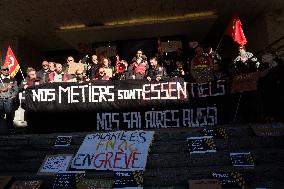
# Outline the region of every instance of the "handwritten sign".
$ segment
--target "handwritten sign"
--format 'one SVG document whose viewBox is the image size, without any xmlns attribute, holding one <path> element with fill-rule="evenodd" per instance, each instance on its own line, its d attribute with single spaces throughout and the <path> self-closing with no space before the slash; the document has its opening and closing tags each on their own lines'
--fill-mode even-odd
<svg viewBox="0 0 284 189">
<path fill-rule="evenodd" d="M 137 130 L 135 131 L 122 131 L 103 133 L 90 134 L 86 136 L 84 140 L 72 162 L 71 167 L 77 169 L 89 169 L 104 170 L 123 171 L 127 171 L 144 170 L 146 165 L 149 147 L 153 139 L 154 131 L 149 131 Z"/>
<path fill-rule="evenodd" d="M 42 184 L 42 181 L 40 180 L 29 180 L 25 181 L 15 181 L 12 185 L 10 189 L 39 189 Z"/>
<path fill-rule="evenodd" d="M 254 162 L 252 157 L 250 153 L 250 152 L 248 153 L 230 153 L 230 156 L 233 166 L 238 167 L 254 167 Z"/>
<path fill-rule="evenodd" d="M 257 86 L 259 77 L 259 73 L 257 72 L 253 72 L 255 73 L 250 73 L 238 75 L 233 78 L 232 84 L 231 93 L 234 93 L 248 91 L 255 91 L 257 90 Z"/>
<path fill-rule="evenodd" d="M 82 179 L 77 185 L 77 189 L 112 189 L 113 184 L 113 180 L 104 180 L 88 179 Z"/>
<path fill-rule="evenodd" d="M 56 174 L 55 180 L 54 180 L 52 188 L 55 189 L 72 189 L 76 187 L 76 185 L 75 174 L 67 173 L 58 173 L 60 174 Z"/>
<path fill-rule="evenodd" d="M 180 48 L 182 48 L 182 42 L 180 41 L 169 41 L 167 42 L 161 42 L 162 51 L 165 52 L 173 52 Z"/>
<path fill-rule="evenodd" d="M 115 172 L 114 183 L 113 188 L 132 188 L 134 189 L 143 188 L 143 171 L 132 171 L 134 172 L 129 171 L 125 171 L 123 172 Z"/>
<path fill-rule="evenodd" d="M 63 171 L 67 171 L 70 165 L 70 163 L 72 159 L 73 155 L 67 154 L 63 154 L 61 155 L 47 155 L 43 162 L 43 163 L 38 172 L 38 175 L 47 174 L 54 174 Z"/>
<path fill-rule="evenodd" d="M 268 124 L 252 125 L 251 127 L 256 135 L 259 136 L 283 136 L 284 134 L 284 125 L 281 123 L 276 123 L 272 124 Z"/>
<path fill-rule="evenodd" d="M 226 187 L 239 188 L 239 187 L 244 188 L 245 186 L 245 181 L 242 175 L 238 172 L 233 172 L 229 173 L 212 173 L 213 178 L 218 179 L 222 187 Z"/>
<path fill-rule="evenodd" d="M 211 136 L 215 139 L 228 139 L 228 135 L 225 128 L 215 128 L 211 129 L 203 129 L 201 130 L 201 134 L 204 136 Z"/>
<path fill-rule="evenodd" d="M 222 188 L 218 180 L 214 179 L 202 179 L 200 180 L 189 180 L 189 189 L 222 189 Z"/>
<path fill-rule="evenodd" d="M 66 146 L 70 146 L 72 138 L 72 136 L 58 136 L 55 142 L 55 145 L 53 145 L 57 147 Z"/>
<path fill-rule="evenodd" d="M 189 147 L 190 154 L 201 153 L 209 153 L 216 152 L 216 147 L 212 136 L 204 136 L 202 137 L 191 137 L 187 138 L 188 147 Z"/>
<path fill-rule="evenodd" d="M 1 189 L 6 187 L 5 186 L 9 183 L 12 178 L 11 176 L 0 176 L 0 187 Z"/>
</svg>

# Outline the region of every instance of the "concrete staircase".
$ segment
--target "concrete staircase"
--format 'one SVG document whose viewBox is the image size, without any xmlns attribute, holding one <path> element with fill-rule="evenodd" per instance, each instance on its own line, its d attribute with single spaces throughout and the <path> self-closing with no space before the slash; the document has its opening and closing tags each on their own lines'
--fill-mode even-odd
<svg viewBox="0 0 284 189">
<path fill-rule="evenodd" d="M 249 125 L 222 125 L 226 130 L 228 134 L 228 140 L 222 139 L 216 139 L 215 142 L 217 149 L 217 153 L 203 154 L 189 154 L 186 139 L 190 136 L 201 136 L 200 132 L 202 128 L 192 128 L 172 129 L 156 130 L 154 141 L 149 154 L 145 173 L 144 174 L 144 188 L 188 188 L 188 179 L 203 179 L 212 178 L 211 174 L 214 172 L 226 172 L 237 171 L 243 174 L 246 181 L 246 188 L 251 188 L 262 187 L 279 189 L 284 188 L 284 137 L 259 137 L 255 135 Z M 7 136 L 0 136 L 0 176 L 13 176 L 13 179 L 39 178 L 44 180 L 43 188 L 49 188 L 54 177 L 50 176 L 35 176 L 46 155 L 59 154 L 75 154 L 87 133 L 69 133 L 65 135 L 73 135 L 71 147 L 53 147 L 56 137 L 61 134 L 55 133 L 53 134 L 35 134 Z M 255 168 L 234 168 L 231 163 L 230 158 L 230 152 L 251 152 L 255 164 Z M 93 178 L 113 178 L 113 172 L 109 171 L 86 171 L 86 177 Z"/>
</svg>

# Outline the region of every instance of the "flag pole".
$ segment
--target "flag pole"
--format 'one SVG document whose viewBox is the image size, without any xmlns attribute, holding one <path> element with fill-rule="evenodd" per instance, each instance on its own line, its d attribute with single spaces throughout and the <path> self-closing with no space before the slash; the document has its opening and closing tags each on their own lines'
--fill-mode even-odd
<svg viewBox="0 0 284 189">
<path fill-rule="evenodd" d="M 19 64 L 19 69 L 23 78 L 24 82 L 27 81 L 25 79 L 22 71 L 20 66 Z"/>
<path fill-rule="evenodd" d="M 2 87 L 6 87 L 1 77 L 0 75 L 0 80 L 2 85 L 4 86 Z"/>
<path fill-rule="evenodd" d="M 223 33 L 216 48 L 215 50 L 216 54 L 220 45 L 223 40 L 225 34 Z"/>
</svg>

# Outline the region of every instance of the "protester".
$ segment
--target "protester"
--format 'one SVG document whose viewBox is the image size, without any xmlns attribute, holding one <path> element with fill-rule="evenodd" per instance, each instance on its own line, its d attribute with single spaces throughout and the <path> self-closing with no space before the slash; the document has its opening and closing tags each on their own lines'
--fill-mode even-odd
<svg viewBox="0 0 284 189">
<path fill-rule="evenodd" d="M 69 73 L 69 66 L 70 68 L 71 64 L 75 64 L 74 58 L 72 56 L 68 56 L 66 60 L 66 63 L 62 65 L 63 69 L 64 72 Z"/>
<path fill-rule="evenodd" d="M 245 46 L 240 46 L 239 49 L 239 54 L 235 59 L 233 63 L 234 63 L 233 74 L 236 75 L 247 73 L 249 73 L 256 72 L 258 69 L 260 65 L 256 56 L 255 56 L 251 53 L 246 51 Z"/>
<path fill-rule="evenodd" d="M 185 77 L 185 73 L 182 62 L 177 61 L 176 64 L 176 69 L 175 70 L 171 72 L 171 77 L 175 77 L 184 78 Z"/>
<path fill-rule="evenodd" d="M 212 80 L 213 79 L 212 60 L 209 56 L 206 56 L 202 47 L 200 46 L 198 46 L 195 50 L 195 55 L 191 62 L 190 72 L 192 77 L 194 78 L 197 83 L 207 82 Z"/>
<path fill-rule="evenodd" d="M 146 70 L 150 68 L 149 67 L 147 60 L 147 57 L 144 55 L 142 50 L 138 50 L 135 57 L 132 59 L 132 63 L 130 67 L 128 68 L 133 70 L 133 79 L 136 79 L 141 80 L 145 78 Z"/>
<path fill-rule="evenodd" d="M 128 63 L 124 60 L 122 60 L 116 64 L 115 71 L 114 75 L 112 79 L 115 80 L 124 80 L 126 79 L 126 75 L 125 75 L 127 71 Z"/>
<path fill-rule="evenodd" d="M 271 50 L 264 50 L 266 51 L 262 54 L 261 59 L 262 64 L 260 66 L 260 70 L 261 70 L 271 69 L 275 67 L 280 63 L 281 65 L 282 61 L 282 60 L 278 58 L 275 51 Z"/>
<path fill-rule="evenodd" d="M 26 88 L 30 87 L 42 84 L 43 83 L 41 79 L 41 78 L 38 77 L 35 69 L 30 67 L 27 70 L 27 79 L 26 81 L 22 81 L 22 83 L 20 89 L 23 90 L 28 89 Z"/>
<path fill-rule="evenodd" d="M 224 74 L 223 70 L 222 59 L 220 55 L 216 52 L 215 52 L 211 46 L 210 46 L 206 48 L 205 55 L 209 57 L 212 61 L 212 68 L 213 80 L 218 80 L 222 78 Z"/>
<path fill-rule="evenodd" d="M 42 69 L 37 72 L 37 77 L 40 79 L 42 83 L 44 83 L 48 82 L 48 76 L 50 72 L 49 67 L 49 63 L 47 61 L 43 61 L 42 64 Z"/>
<path fill-rule="evenodd" d="M 77 81 L 75 82 L 81 83 L 87 81 L 89 81 L 88 77 L 87 79 L 86 77 L 83 72 L 84 71 L 78 70 L 77 70 L 75 74 L 76 76 L 75 80 Z M 69 81 L 70 83 L 70 80 Z"/>
<path fill-rule="evenodd" d="M 10 75 L 8 66 L 1 66 L 1 74 L 0 79 L 1 77 L 0 90 L 0 123 L 4 123 L 5 121 L 4 117 L 6 114 L 6 122 L 10 133 L 12 134 L 16 133 L 15 132 L 13 124 L 13 120 L 15 111 L 14 103 L 15 105 L 15 98 L 17 97 L 18 91 L 17 81 L 13 78 Z"/>
<path fill-rule="evenodd" d="M 95 77 L 96 75 L 96 71 L 99 65 L 98 63 L 98 59 L 97 55 L 92 55 L 91 59 L 91 63 L 88 65 L 87 69 L 86 73 L 87 71 L 87 77 L 91 79 Z"/>
<path fill-rule="evenodd" d="M 161 66 L 158 65 L 158 62 L 156 57 L 154 57 L 150 59 L 150 63 L 151 67 L 147 72 L 147 78 L 145 78 L 149 81 L 159 81 L 163 80 L 167 78 L 167 73 L 165 68 Z"/>
<path fill-rule="evenodd" d="M 51 72 L 55 71 L 55 63 L 53 62 L 49 62 L 49 72 Z"/>
<path fill-rule="evenodd" d="M 56 63 L 55 66 L 55 71 L 50 73 L 49 76 L 49 82 L 53 83 L 54 82 L 64 82 L 68 81 L 69 78 L 67 73 L 63 72 L 63 69 L 61 64 L 60 63 Z"/>
<path fill-rule="evenodd" d="M 96 72 L 96 77 L 95 77 L 91 80 L 108 80 L 111 78 L 107 75 L 106 74 L 105 69 L 103 67 L 99 67 Z"/>
<path fill-rule="evenodd" d="M 114 70 L 112 66 L 111 67 L 111 62 L 109 58 L 104 57 L 104 58 L 101 59 L 101 65 L 104 69 L 105 74 L 110 78 L 112 78 L 113 74 L 113 70 Z"/>
</svg>

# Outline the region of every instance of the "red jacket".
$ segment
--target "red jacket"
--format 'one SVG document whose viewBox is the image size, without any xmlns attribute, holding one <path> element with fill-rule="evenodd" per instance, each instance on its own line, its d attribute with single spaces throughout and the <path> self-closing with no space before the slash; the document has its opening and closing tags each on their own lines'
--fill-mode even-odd
<svg viewBox="0 0 284 189">
<path fill-rule="evenodd" d="M 49 81 L 54 81 L 54 75 L 55 75 L 54 71 L 50 73 L 49 74 Z M 62 81 L 67 81 L 68 79 L 68 75 L 69 74 L 65 73 L 63 75 Z"/>
<path fill-rule="evenodd" d="M 110 78 L 110 77 L 106 75 L 104 76 L 99 78 L 97 77 L 96 77 L 91 80 L 109 80 Z"/>
</svg>

